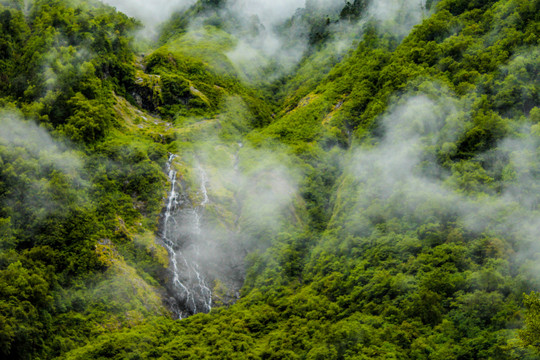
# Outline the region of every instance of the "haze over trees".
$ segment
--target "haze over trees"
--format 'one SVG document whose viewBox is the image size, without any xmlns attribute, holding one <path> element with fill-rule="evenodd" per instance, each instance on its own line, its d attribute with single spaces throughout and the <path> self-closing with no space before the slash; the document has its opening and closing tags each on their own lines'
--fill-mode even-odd
<svg viewBox="0 0 540 360">
<path fill-rule="evenodd" d="M 157 7 L 142 2 L 58 0 L 0 0 L 0 358 L 10 359 L 537 359 L 540 354 L 540 245 L 537 232 L 540 224 L 540 78 L 540 2 L 536 0 L 341 1 L 321 0 L 263 2 L 259 0 L 180 1 Z M 198 308 L 192 297 L 206 287 L 211 294 L 211 310 Z"/>
</svg>

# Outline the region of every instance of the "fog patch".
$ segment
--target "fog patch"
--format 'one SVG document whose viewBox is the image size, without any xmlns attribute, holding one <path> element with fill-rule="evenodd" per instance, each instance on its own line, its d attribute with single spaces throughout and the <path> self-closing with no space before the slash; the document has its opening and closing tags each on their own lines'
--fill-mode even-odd
<svg viewBox="0 0 540 360">
<path fill-rule="evenodd" d="M 32 121 L 24 120 L 19 114 L 7 111 L 0 111 L 0 153 L 4 163 L 5 175 L 17 190 L 9 193 L 6 198 L 9 205 L 16 207 L 23 205 L 26 211 L 30 211 L 35 220 L 41 219 L 55 212 L 64 212 L 66 207 L 75 204 L 82 206 L 88 203 L 87 195 L 88 181 L 82 176 L 83 170 L 83 163 L 79 154 L 71 149 L 65 144 L 52 138 L 48 132 Z M 9 165 L 5 164 L 5 160 L 9 160 Z M 20 162 L 13 159 L 24 159 Z"/>
<path fill-rule="evenodd" d="M 46 129 L 42 128 L 34 122 L 29 120 L 25 120 L 17 114 L 10 112 L 0 110 L 0 126 L 2 130 L 0 133 L 0 144 L 10 148 L 20 148 L 24 149 L 23 157 L 27 159 L 31 158 L 40 160 L 40 166 L 47 167 L 61 172 L 74 181 L 80 182 L 80 173 L 83 166 L 82 162 L 79 156 L 65 145 L 53 139 Z"/>
<path fill-rule="evenodd" d="M 191 119 L 184 122 L 177 142 L 183 147 L 183 137 L 200 139 L 191 146 L 179 149 L 178 156 L 171 155 L 172 162 L 171 169 L 176 172 L 176 185 L 173 195 L 177 197 L 172 202 L 172 211 L 165 214 L 163 223 L 168 223 L 162 231 L 164 241 L 171 257 L 171 270 L 177 268 L 178 275 L 171 274 L 172 282 L 169 288 L 175 300 L 170 308 L 182 317 L 199 311 L 206 312 L 215 304 L 229 304 L 237 300 L 245 276 L 244 259 L 247 254 L 257 250 L 263 251 L 270 247 L 282 231 L 302 225 L 298 189 L 301 174 L 287 154 L 278 146 L 271 148 L 253 146 L 242 137 L 247 133 L 250 114 L 240 98 L 229 98 L 220 114 L 214 119 Z M 208 302 L 208 291 L 212 291 L 212 303 Z"/>
<path fill-rule="evenodd" d="M 403 36 L 407 35 L 414 25 L 419 24 L 422 20 L 430 15 L 430 11 L 426 9 L 426 1 L 422 0 L 411 1 L 405 0 L 380 0 L 382 1 L 372 0 L 368 7 L 368 12 L 369 16 L 376 20 L 382 28 L 384 30 L 399 36 Z"/>
<path fill-rule="evenodd" d="M 165 21 L 169 19 L 171 15 L 175 12 L 187 9 L 190 6 L 194 4 L 197 0 L 173 0 L 171 1 L 165 0 L 143 1 L 137 0 L 103 0 L 101 1 L 113 7 L 131 17 L 138 19 L 147 27 L 137 35 L 148 38 L 156 38 L 158 26 Z"/>
<path fill-rule="evenodd" d="M 442 166 L 441 159 L 456 153 L 452 145 L 464 134 L 463 117 L 471 113 L 470 106 L 454 96 L 411 95 L 404 96 L 380 118 L 381 136 L 353 151 L 345 172 L 355 183 L 353 207 L 333 217 L 331 227 L 345 226 L 345 231 L 360 237 L 370 237 L 381 223 L 392 223 L 393 219 L 400 219 L 415 229 L 425 225 L 445 226 L 449 224 L 465 230 L 471 240 L 487 237 L 502 239 L 513 248 L 515 259 L 526 262 L 523 266 L 532 271 L 539 268 L 528 263 L 538 257 L 540 246 L 538 235 L 540 227 L 540 138 L 531 129 L 531 124 L 526 125 L 514 135 L 498 142 L 492 149 L 466 161 L 452 160 L 451 168 Z"/>
</svg>

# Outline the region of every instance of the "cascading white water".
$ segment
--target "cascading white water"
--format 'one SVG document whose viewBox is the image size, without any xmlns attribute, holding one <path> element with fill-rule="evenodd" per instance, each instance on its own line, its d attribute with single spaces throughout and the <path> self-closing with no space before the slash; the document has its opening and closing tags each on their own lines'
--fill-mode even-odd
<svg viewBox="0 0 540 360">
<path fill-rule="evenodd" d="M 23 5 L 24 6 L 23 9 L 24 14 L 27 15 L 29 14 L 30 2 L 30 0 L 24 0 Z"/>
<path fill-rule="evenodd" d="M 240 142 L 236 145 L 238 145 L 238 149 L 234 156 L 234 160 L 233 169 L 236 171 L 238 171 L 239 162 L 240 160 L 239 155 L 240 151 L 243 147 L 243 143 L 241 142 Z"/>
<path fill-rule="evenodd" d="M 207 190 L 207 176 L 201 165 L 197 165 L 200 177 L 200 188 L 203 198 L 199 206 L 194 206 L 182 189 L 177 180 L 177 172 L 173 168 L 173 162 L 176 156 L 172 153 L 168 160 L 167 167 L 168 175 L 171 187 L 162 224 L 161 238 L 165 247 L 168 251 L 170 259 L 170 269 L 172 273 L 172 280 L 169 289 L 173 298 L 170 305 L 172 310 L 179 319 L 200 312 L 209 312 L 212 307 L 212 292 L 206 283 L 205 277 L 200 267 L 201 260 L 200 256 L 199 245 L 203 235 L 201 225 L 202 212 L 209 201 Z"/>
</svg>

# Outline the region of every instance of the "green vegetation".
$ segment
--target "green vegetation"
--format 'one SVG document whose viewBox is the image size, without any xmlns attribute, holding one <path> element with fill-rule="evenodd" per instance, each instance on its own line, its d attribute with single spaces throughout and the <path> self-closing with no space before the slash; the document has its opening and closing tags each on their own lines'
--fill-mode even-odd
<svg viewBox="0 0 540 360">
<path fill-rule="evenodd" d="M 0 355 L 2 359 L 536 359 L 540 354 L 540 311 L 538 265 L 540 110 L 540 2 L 536 0 L 432 0 L 417 9 L 402 8 L 382 22 L 369 17 L 372 2 L 354 0 L 324 9 L 322 2 L 312 1 L 274 29 L 278 36 L 294 32 L 282 46 L 289 51 L 305 40 L 305 51 L 294 66 L 267 60 L 262 48 L 246 61 L 230 55 L 261 28 L 260 19 L 242 19 L 222 1 L 200 1 L 162 26 L 159 42 L 142 54 L 136 53 L 133 36 L 143 25 L 99 1 L 0 1 Z M 169 257 L 159 238 L 160 218 L 170 188 L 165 169 L 170 153 L 178 155 L 173 164 L 186 199 L 196 207 L 203 203 L 200 168 L 207 174 L 209 204 L 205 206 L 203 229 L 212 250 L 206 257 L 214 307 L 211 312 L 175 321 L 167 304 Z M 421 21 L 413 28 L 411 11 L 421 12 Z M 189 26 L 199 16 L 198 27 Z"/>
</svg>

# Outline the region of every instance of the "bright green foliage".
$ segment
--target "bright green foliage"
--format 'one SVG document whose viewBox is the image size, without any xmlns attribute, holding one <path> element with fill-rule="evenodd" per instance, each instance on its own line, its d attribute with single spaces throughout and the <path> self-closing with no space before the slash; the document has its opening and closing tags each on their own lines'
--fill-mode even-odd
<svg viewBox="0 0 540 360">
<path fill-rule="evenodd" d="M 370 1 L 348 1 L 325 13 L 319 1 L 310 1 L 276 31 L 286 34 L 298 21 L 305 25 L 307 49 L 298 66 L 282 77 L 282 64 L 265 63 L 253 73 L 231 58 L 240 36 L 261 30 L 258 19 L 241 23 L 222 1 L 200 1 L 162 26 L 159 44 L 147 53 L 135 55 L 131 41 L 137 22 L 96 1 L 34 1 L 25 13 L 23 1 L 0 1 L 0 200 L 0 358 L 15 359 L 535 359 L 540 349 L 537 249 L 540 135 L 539 43 L 540 5 L 539 0 L 429 0 L 421 9 L 424 19 L 404 37 L 398 15 L 382 24 L 366 19 Z M 169 153 L 177 154 L 174 166 L 185 195 L 196 206 L 202 203 L 199 166 L 207 172 L 209 201 L 204 214 L 206 230 L 217 246 L 208 257 L 215 306 L 212 312 L 174 321 L 163 304 L 168 276 L 168 253 L 155 239 L 168 188 L 165 167 Z M 190 20 L 201 15 L 201 26 L 189 28 Z M 353 49 L 336 51 L 338 44 L 354 44 Z"/>
<path fill-rule="evenodd" d="M 533 347 L 537 353 L 540 352 L 539 343 L 540 345 L 540 325 L 539 321 L 540 317 L 540 304 L 538 294 L 533 292 L 529 295 L 525 295 L 525 299 L 524 303 L 528 310 L 526 318 L 526 326 L 524 330 L 520 331 L 520 337 L 526 345 Z"/>
</svg>

